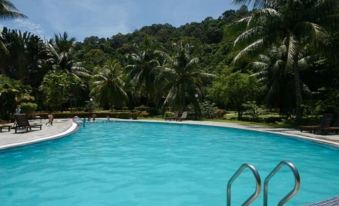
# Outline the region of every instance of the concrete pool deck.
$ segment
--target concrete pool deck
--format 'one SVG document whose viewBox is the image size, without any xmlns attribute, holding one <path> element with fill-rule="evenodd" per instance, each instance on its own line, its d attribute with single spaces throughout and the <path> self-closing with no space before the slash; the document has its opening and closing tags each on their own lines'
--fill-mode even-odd
<svg viewBox="0 0 339 206">
<path fill-rule="evenodd" d="M 79 126 L 70 119 L 58 119 L 54 121 L 54 126 L 46 126 L 45 123 L 48 120 L 42 120 L 40 124 L 43 124 L 42 130 L 34 129 L 30 132 L 26 133 L 21 133 L 15 134 L 13 129 L 9 132 L 4 131 L 0 133 L 0 150 L 9 148 L 31 144 L 63 137 L 75 131 Z M 276 134 L 280 134 L 290 138 L 294 138 L 306 140 L 337 147 L 339 147 L 339 135 L 318 135 L 299 131 L 294 129 L 278 128 L 271 128 L 259 126 L 246 126 L 234 123 L 215 122 L 207 121 L 189 121 L 179 122 L 171 121 L 149 120 L 131 120 L 111 119 L 111 121 L 120 121 L 143 122 L 148 122 L 178 124 L 198 125 L 213 126 L 221 127 L 242 129 L 256 131 L 266 132 Z M 35 121 L 36 123 L 40 123 L 40 121 Z"/>
<path fill-rule="evenodd" d="M 5 149 L 36 143 L 49 140 L 60 138 L 69 134 L 73 132 L 77 129 L 77 124 L 72 121 L 73 120 L 67 119 L 58 119 L 54 121 L 53 126 L 47 126 L 44 124 L 48 121 L 46 120 L 31 121 L 35 123 L 42 124 L 42 131 L 37 128 L 33 128 L 32 131 L 25 133 L 18 133 L 16 135 L 13 128 L 10 132 L 5 131 L 0 132 L 0 150 Z"/>
</svg>

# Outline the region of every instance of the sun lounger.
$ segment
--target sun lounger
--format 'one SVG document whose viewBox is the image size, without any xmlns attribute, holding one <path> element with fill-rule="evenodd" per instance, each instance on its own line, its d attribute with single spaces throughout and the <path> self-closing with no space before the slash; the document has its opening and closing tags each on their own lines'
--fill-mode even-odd
<svg viewBox="0 0 339 206">
<path fill-rule="evenodd" d="M 12 126 L 10 125 L 0 125 L 0 132 L 3 132 L 3 129 L 9 130 L 7 131 L 10 132 Z"/>
<path fill-rule="evenodd" d="M 15 115 L 15 132 L 16 134 L 19 129 L 23 129 L 27 132 L 32 130 L 32 128 L 39 128 L 41 131 L 42 127 L 42 124 L 30 124 L 27 117 L 25 116 L 27 115 Z"/>
<path fill-rule="evenodd" d="M 333 115 L 331 114 L 326 114 L 322 117 L 321 121 L 319 125 L 305 126 L 301 126 L 300 129 L 301 132 L 305 131 L 309 131 L 313 133 L 317 133 L 315 132 L 318 131 L 323 132 L 325 129 L 330 127 L 333 119 Z"/>
<path fill-rule="evenodd" d="M 177 118 L 177 121 L 180 121 L 187 120 L 188 114 L 188 112 L 183 112 L 182 115 Z"/>
<path fill-rule="evenodd" d="M 324 130 L 326 133 L 330 132 L 339 133 L 339 117 L 338 115 L 335 121 L 330 127 L 324 128 Z"/>
</svg>

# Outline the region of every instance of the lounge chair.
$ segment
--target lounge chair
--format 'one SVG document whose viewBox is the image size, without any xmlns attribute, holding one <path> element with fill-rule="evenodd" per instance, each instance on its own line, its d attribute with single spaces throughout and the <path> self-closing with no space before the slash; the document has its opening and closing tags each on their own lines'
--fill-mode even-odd
<svg viewBox="0 0 339 206">
<path fill-rule="evenodd" d="M 14 129 L 15 127 L 15 132 L 16 134 L 19 129 L 25 129 L 26 131 L 27 132 L 32 130 L 32 128 L 39 128 L 41 131 L 42 127 L 42 124 L 30 124 L 27 117 L 25 116 L 27 115 L 15 115 L 15 122 Z"/>
<path fill-rule="evenodd" d="M 305 126 L 301 126 L 300 129 L 301 132 L 305 131 L 309 131 L 313 133 L 317 133 L 315 132 L 318 131 L 323 132 L 325 129 L 330 127 L 333 119 L 333 115 L 331 114 L 325 114 L 322 118 L 319 125 Z"/>
<path fill-rule="evenodd" d="M 12 127 L 11 125 L 0 125 L 0 132 L 4 131 L 3 130 L 3 129 L 7 129 L 9 133 Z"/>
<path fill-rule="evenodd" d="M 339 133 L 339 115 L 337 115 L 337 117 L 335 121 L 330 127 L 324 128 L 324 130 L 326 133 L 330 132 Z"/>
<path fill-rule="evenodd" d="M 182 115 L 177 118 L 177 121 L 180 121 L 187 120 L 188 114 L 188 112 L 183 112 Z"/>
</svg>

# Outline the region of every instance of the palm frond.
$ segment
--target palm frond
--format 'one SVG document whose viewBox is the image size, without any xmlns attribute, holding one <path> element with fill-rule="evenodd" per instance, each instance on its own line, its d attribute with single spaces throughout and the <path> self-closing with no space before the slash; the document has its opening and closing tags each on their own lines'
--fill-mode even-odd
<svg viewBox="0 0 339 206">
<path fill-rule="evenodd" d="M 236 38 L 234 42 L 234 46 L 235 46 L 239 43 L 242 42 L 254 40 L 252 39 L 260 35 L 260 33 L 261 35 L 264 28 L 262 26 L 258 26 L 247 30 L 241 34 Z"/>
<path fill-rule="evenodd" d="M 246 55 L 250 54 L 255 51 L 262 48 L 264 43 L 264 40 L 262 39 L 260 39 L 256 41 L 249 45 L 245 48 L 240 51 L 236 56 L 233 61 L 233 63 L 235 63 L 240 59 L 244 57 Z"/>
</svg>

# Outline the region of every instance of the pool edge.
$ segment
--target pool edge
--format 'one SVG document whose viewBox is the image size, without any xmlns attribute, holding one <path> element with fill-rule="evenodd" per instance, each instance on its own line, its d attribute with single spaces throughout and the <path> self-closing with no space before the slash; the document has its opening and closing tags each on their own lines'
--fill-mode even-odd
<svg viewBox="0 0 339 206">
<path fill-rule="evenodd" d="M 62 138 L 74 133 L 79 130 L 80 127 L 78 123 L 77 123 L 72 120 L 69 121 L 71 121 L 71 125 L 67 130 L 63 131 L 60 133 L 50 136 L 39 138 L 32 140 L 26 141 L 10 144 L 0 146 L 0 151 L 14 148 L 21 147 L 29 145 L 53 140 Z"/>
<path fill-rule="evenodd" d="M 282 132 L 274 131 L 270 131 L 263 129 L 258 128 L 254 128 L 242 125 L 227 125 L 223 123 L 206 122 L 198 121 L 190 121 L 178 122 L 174 121 L 156 120 L 133 120 L 115 119 L 111 119 L 111 121 L 131 122 L 160 123 L 171 124 L 188 125 L 205 126 L 216 127 L 229 128 L 245 130 L 252 131 L 261 132 L 265 133 L 281 135 L 285 137 L 295 139 L 307 141 L 327 146 L 334 147 L 339 150 L 339 143 L 326 140 L 322 139 L 319 139 L 307 136 L 304 136 L 296 134 L 291 134 Z"/>
</svg>

